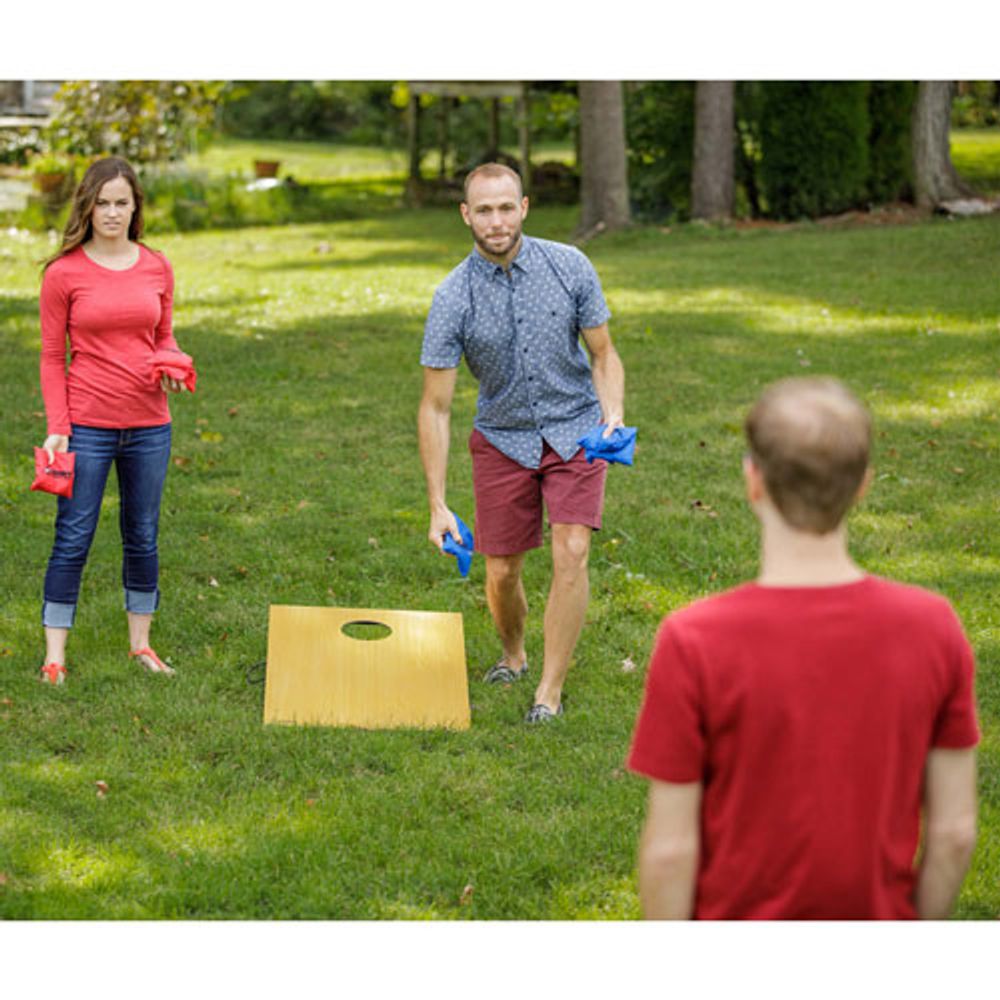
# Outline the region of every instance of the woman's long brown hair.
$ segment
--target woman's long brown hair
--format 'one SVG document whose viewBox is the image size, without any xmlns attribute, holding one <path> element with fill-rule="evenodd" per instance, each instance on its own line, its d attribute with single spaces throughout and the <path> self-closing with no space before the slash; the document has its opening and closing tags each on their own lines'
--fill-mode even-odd
<svg viewBox="0 0 1000 1000">
<path fill-rule="evenodd" d="M 58 251 L 43 262 L 43 269 L 91 239 L 93 234 L 91 218 L 98 196 L 104 184 L 118 177 L 124 177 L 131 186 L 135 207 L 129 225 L 128 236 L 130 240 L 138 242 L 141 238 L 144 226 L 143 213 L 144 196 L 133 168 L 125 159 L 118 157 L 107 157 L 95 161 L 86 171 L 74 194 L 72 210 L 63 233 L 62 243 Z"/>
</svg>

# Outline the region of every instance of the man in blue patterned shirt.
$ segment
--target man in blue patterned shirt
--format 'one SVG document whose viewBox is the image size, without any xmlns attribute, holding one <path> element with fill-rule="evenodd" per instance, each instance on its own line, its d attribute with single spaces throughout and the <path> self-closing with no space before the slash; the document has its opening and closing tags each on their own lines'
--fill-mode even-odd
<svg viewBox="0 0 1000 1000">
<path fill-rule="evenodd" d="M 527 722 L 545 722 L 562 713 L 562 690 L 589 601 L 588 558 L 592 531 L 601 526 L 606 462 L 587 463 L 577 440 L 599 423 L 606 424 L 605 437 L 623 424 L 624 371 L 607 329 L 609 314 L 596 273 L 584 254 L 573 246 L 523 236 L 521 228 L 529 207 L 517 173 L 499 164 L 483 164 L 467 176 L 461 214 L 475 241 L 471 254 L 437 287 L 425 328 L 421 362 L 424 367 L 424 389 L 418 416 L 419 441 L 430 506 L 429 539 L 441 549 L 445 534 L 461 537 L 445 498 L 451 407 L 461 357 L 479 383 L 477 411 L 470 440 L 476 508 L 476 547 L 486 558 L 486 596 L 504 651 L 484 679 L 491 683 L 513 683 L 526 675 L 525 626 L 528 608 L 521 576 L 526 551 L 542 545 L 543 501 L 552 529 L 553 576 L 544 619 L 544 663 Z"/>
</svg>

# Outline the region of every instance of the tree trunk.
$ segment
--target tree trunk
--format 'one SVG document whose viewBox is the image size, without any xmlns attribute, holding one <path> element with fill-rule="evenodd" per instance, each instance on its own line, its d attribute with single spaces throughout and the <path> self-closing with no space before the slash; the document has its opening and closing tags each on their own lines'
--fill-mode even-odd
<svg viewBox="0 0 1000 1000">
<path fill-rule="evenodd" d="M 699 81 L 696 88 L 695 105 L 695 130 L 692 177 L 691 212 L 693 218 L 714 221 L 728 219 L 732 216 L 734 193 L 734 81 Z"/>
<path fill-rule="evenodd" d="M 621 81 L 579 81 L 579 98 L 581 175 L 581 212 L 580 233 L 588 234 L 598 231 L 619 229 L 629 224 L 630 216 L 626 158 L 623 92 Z"/>
<path fill-rule="evenodd" d="M 915 199 L 918 206 L 932 209 L 944 201 L 974 196 L 974 190 L 962 181 L 951 162 L 949 141 L 952 86 L 951 81 L 920 81 L 912 115 L 912 147 Z"/>
</svg>

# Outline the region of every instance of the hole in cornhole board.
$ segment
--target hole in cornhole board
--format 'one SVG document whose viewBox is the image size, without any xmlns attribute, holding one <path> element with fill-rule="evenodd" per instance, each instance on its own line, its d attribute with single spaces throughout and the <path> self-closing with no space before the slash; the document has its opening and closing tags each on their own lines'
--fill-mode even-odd
<svg viewBox="0 0 1000 1000">
<path fill-rule="evenodd" d="M 350 621 L 341 626 L 341 632 L 353 639 L 368 641 L 375 641 L 387 638 L 391 635 L 392 631 L 388 625 L 374 621 Z"/>
<path fill-rule="evenodd" d="M 378 728 L 436 728 L 469 729 L 470 719 L 462 617 L 459 613 L 273 605 L 269 609 L 268 648 L 263 722 Z"/>
</svg>

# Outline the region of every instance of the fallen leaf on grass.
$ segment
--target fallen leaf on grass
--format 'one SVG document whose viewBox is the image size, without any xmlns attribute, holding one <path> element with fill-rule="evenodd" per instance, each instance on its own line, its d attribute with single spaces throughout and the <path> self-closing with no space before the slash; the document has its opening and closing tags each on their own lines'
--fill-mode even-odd
<svg viewBox="0 0 1000 1000">
<path fill-rule="evenodd" d="M 305 800 L 305 805 L 308 807 L 315 807 L 317 799 L 311 798 Z"/>
<path fill-rule="evenodd" d="M 209 585 L 214 588 L 218 588 L 219 584 L 216 578 L 210 576 Z"/>
<path fill-rule="evenodd" d="M 223 436 L 221 433 L 214 431 L 201 430 L 197 433 L 201 441 L 209 443 L 218 443 L 223 441 Z"/>
<path fill-rule="evenodd" d="M 13 655 L 13 650 L 7 647 L 3 647 L 5 648 L 0 649 L 0 657 L 8 657 Z"/>
<path fill-rule="evenodd" d="M 378 539 L 371 535 L 368 539 L 368 544 L 374 548 L 378 548 L 379 544 Z"/>
<path fill-rule="evenodd" d="M 109 791 L 109 786 L 102 779 L 95 782 L 97 790 L 97 797 L 102 798 L 106 796 Z"/>
<path fill-rule="evenodd" d="M 6 873 L 0 871 L 0 886 L 5 886 L 8 882 L 8 877 Z"/>
<path fill-rule="evenodd" d="M 311 501 L 305 499 L 301 499 L 295 508 L 299 511 L 301 511 L 312 505 Z"/>
<path fill-rule="evenodd" d="M 4 699 L 0 699 L 0 705 L 7 707 L 12 707 L 13 703 L 11 699 L 7 698 L 2 698 Z"/>
<path fill-rule="evenodd" d="M 690 507 L 694 510 L 705 513 L 710 517 L 714 518 L 719 516 L 717 511 L 714 510 L 711 505 L 705 503 L 698 499 L 696 499 L 690 502 Z"/>
<path fill-rule="evenodd" d="M 239 566 L 236 570 L 237 573 L 242 576 L 247 576 L 249 572 L 248 568 L 245 566 Z"/>
<path fill-rule="evenodd" d="M 952 472 L 957 475 L 963 475 L 965 472 L 964 468 L 960 467 L 953 467 Z"/>
<path fill-rule="evenodd" d="M 621 661 L 621 668 L 622 672 L 626 673 L 633 672 L 636 668 L 636 664 L 629 655 Z"/>
<path fill-rule="evenodd" d="M 190 458 L 181 455 L 173 456 L 172 462 L 176 467 L 183 468 L 189 465 L 191 461 Z"/>
<path fill-rule="evenodd" d="M 463 889 L 458 901 L 459 905 L 465 905 L 471 902 L 474 891 L 474 886 L 471 884 L 467 884 Z"/>
<path fill-rule="evenodd" d="M 237 416 L 239 412 L 239 407 L 234 406 L 227 411 L 227 415 L 232 418 Z"/>
</svg>

